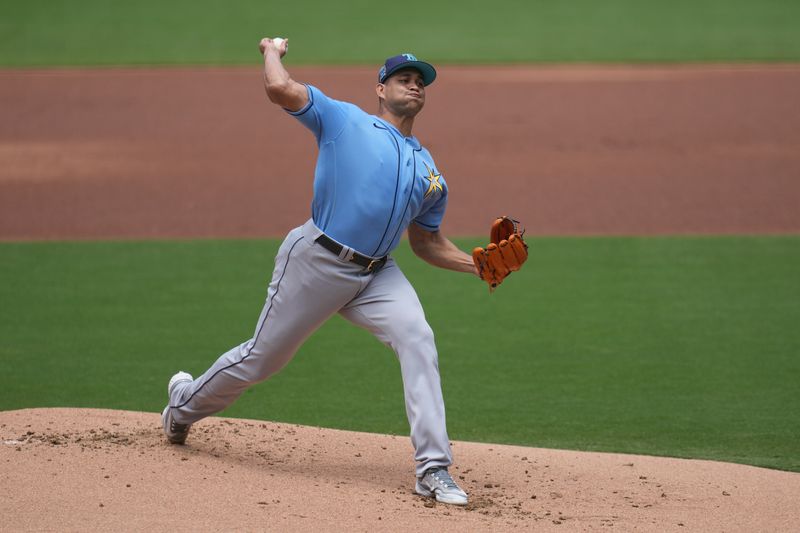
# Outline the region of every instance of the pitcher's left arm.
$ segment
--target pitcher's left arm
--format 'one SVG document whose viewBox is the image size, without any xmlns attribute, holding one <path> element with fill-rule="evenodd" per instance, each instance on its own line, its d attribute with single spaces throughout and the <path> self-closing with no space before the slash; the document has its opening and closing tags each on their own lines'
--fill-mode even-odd
<svg viewBox="0 0 800 533">
<path fill-rule="evenodd" d="M 422 259 L 435 266 L 446 269 L 479 275 L 473 260 L 471 256 L 461 250 L 438 230 L 434 231 L 429 231 L 412 222 L 408 227 L 409 243 L 414 253 Z"/>
</svg>

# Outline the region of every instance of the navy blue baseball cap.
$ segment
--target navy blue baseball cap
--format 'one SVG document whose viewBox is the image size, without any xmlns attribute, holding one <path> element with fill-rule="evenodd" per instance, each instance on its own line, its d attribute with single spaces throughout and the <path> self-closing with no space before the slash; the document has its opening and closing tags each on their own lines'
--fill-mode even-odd
<svg viewBox="0 0 800 533">
<path fill-rule="evenodd" d="M 384 65 L 380 68 L 378 77 L 379 83 L 383 83 L 395 72 L 401 69 L 408 68 L 412 68 L 418 70 L 421 74 L 425 86 L 432 84 L 436 77 L 436 71 L 433 66 L 425 62 L 418 60 L 413 54 L 405 53 L 387 59 Z"/>
</svg>

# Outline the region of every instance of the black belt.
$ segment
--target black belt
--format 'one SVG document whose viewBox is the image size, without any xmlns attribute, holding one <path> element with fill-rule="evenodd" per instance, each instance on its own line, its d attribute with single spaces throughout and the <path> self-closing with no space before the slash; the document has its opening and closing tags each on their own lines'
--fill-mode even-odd
<svg viewBox="0 0 800 533">
<path fill-rule="evenodd" d="M 354 251 L 350 261 L 360 266 L 364 267 L 367 272 L 374 273 L 378 271 L 384 266 L 388 259 L 388 256 L 384 256 L 380 258 L 376 259 L 360 254 Z M 315 241 L 331 252 L 337 255 L 340 255 L 344 247 L 324 234 L 322 234 Z"/>
</svg>

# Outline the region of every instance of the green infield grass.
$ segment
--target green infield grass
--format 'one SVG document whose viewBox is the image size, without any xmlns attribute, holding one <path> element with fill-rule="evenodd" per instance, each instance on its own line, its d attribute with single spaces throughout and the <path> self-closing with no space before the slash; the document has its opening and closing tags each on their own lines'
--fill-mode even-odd
<svg viewBox="0 0 800 533">
<path fill-rule="evenodd" d="M 800 57 L 800 3 L 795 0 L 585 0 L 433 1 L 413 0 L 390 6 L 362 0 L 337 2 L 310 0 L 304 2 L 187 0 L 142 0 L 134 2 L 115 0 L 47 1 L 5 0 L 0 21 L 0 66 L 191 64 L 258 64 L 257 42 L 263 36 L 288 36 L 292 47 L 288 62 L 311 64 L 376 64 L 380 59 L 408 50 L 437 63 L 562 62 L 656 62 L 797 61 Z"/>
<path fill-rule="evenodd" d="M 437 337 L 451 439 L 559 448 L 610 451 L 715 459 L 800 471 L 800 236 L 756 237 L 600 238 L 531 238 L 531 261 L 492 295 L 473 277 L 436 269 L 414 258 L 404 242 L 395 255 L 419 293 Z M 199 375 L 219 354 L 250 337 L 263 302 L 277 241 L 239 240 L 232 241 L 0 243 L 0 361 L 0 410 L 54 405 L 160 411 L 166 402 L 166 381 L 179 368 Z M 335 316 L 305 344 L 283 372 L 246 392 L 224 415 L 403 435 L 407 434 L 399 367 L 393 353 L 366 332 Z M 481 239 L 456 241 L 466 250 Z"/>
</svg>

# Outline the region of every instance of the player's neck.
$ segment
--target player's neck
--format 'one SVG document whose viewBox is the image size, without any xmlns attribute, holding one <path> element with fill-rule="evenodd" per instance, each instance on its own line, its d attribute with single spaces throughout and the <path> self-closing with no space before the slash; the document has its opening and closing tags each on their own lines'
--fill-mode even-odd
<svg viewBox="0 0 800 533">
<path fill-rule="evenodd" d="M 379 111 L 378 116 L 391 124 L 397 128 L 404 137 L 411 137 L 415 116 L 399 116 L 389 112 L 385 108 Z"/>
</svg>

